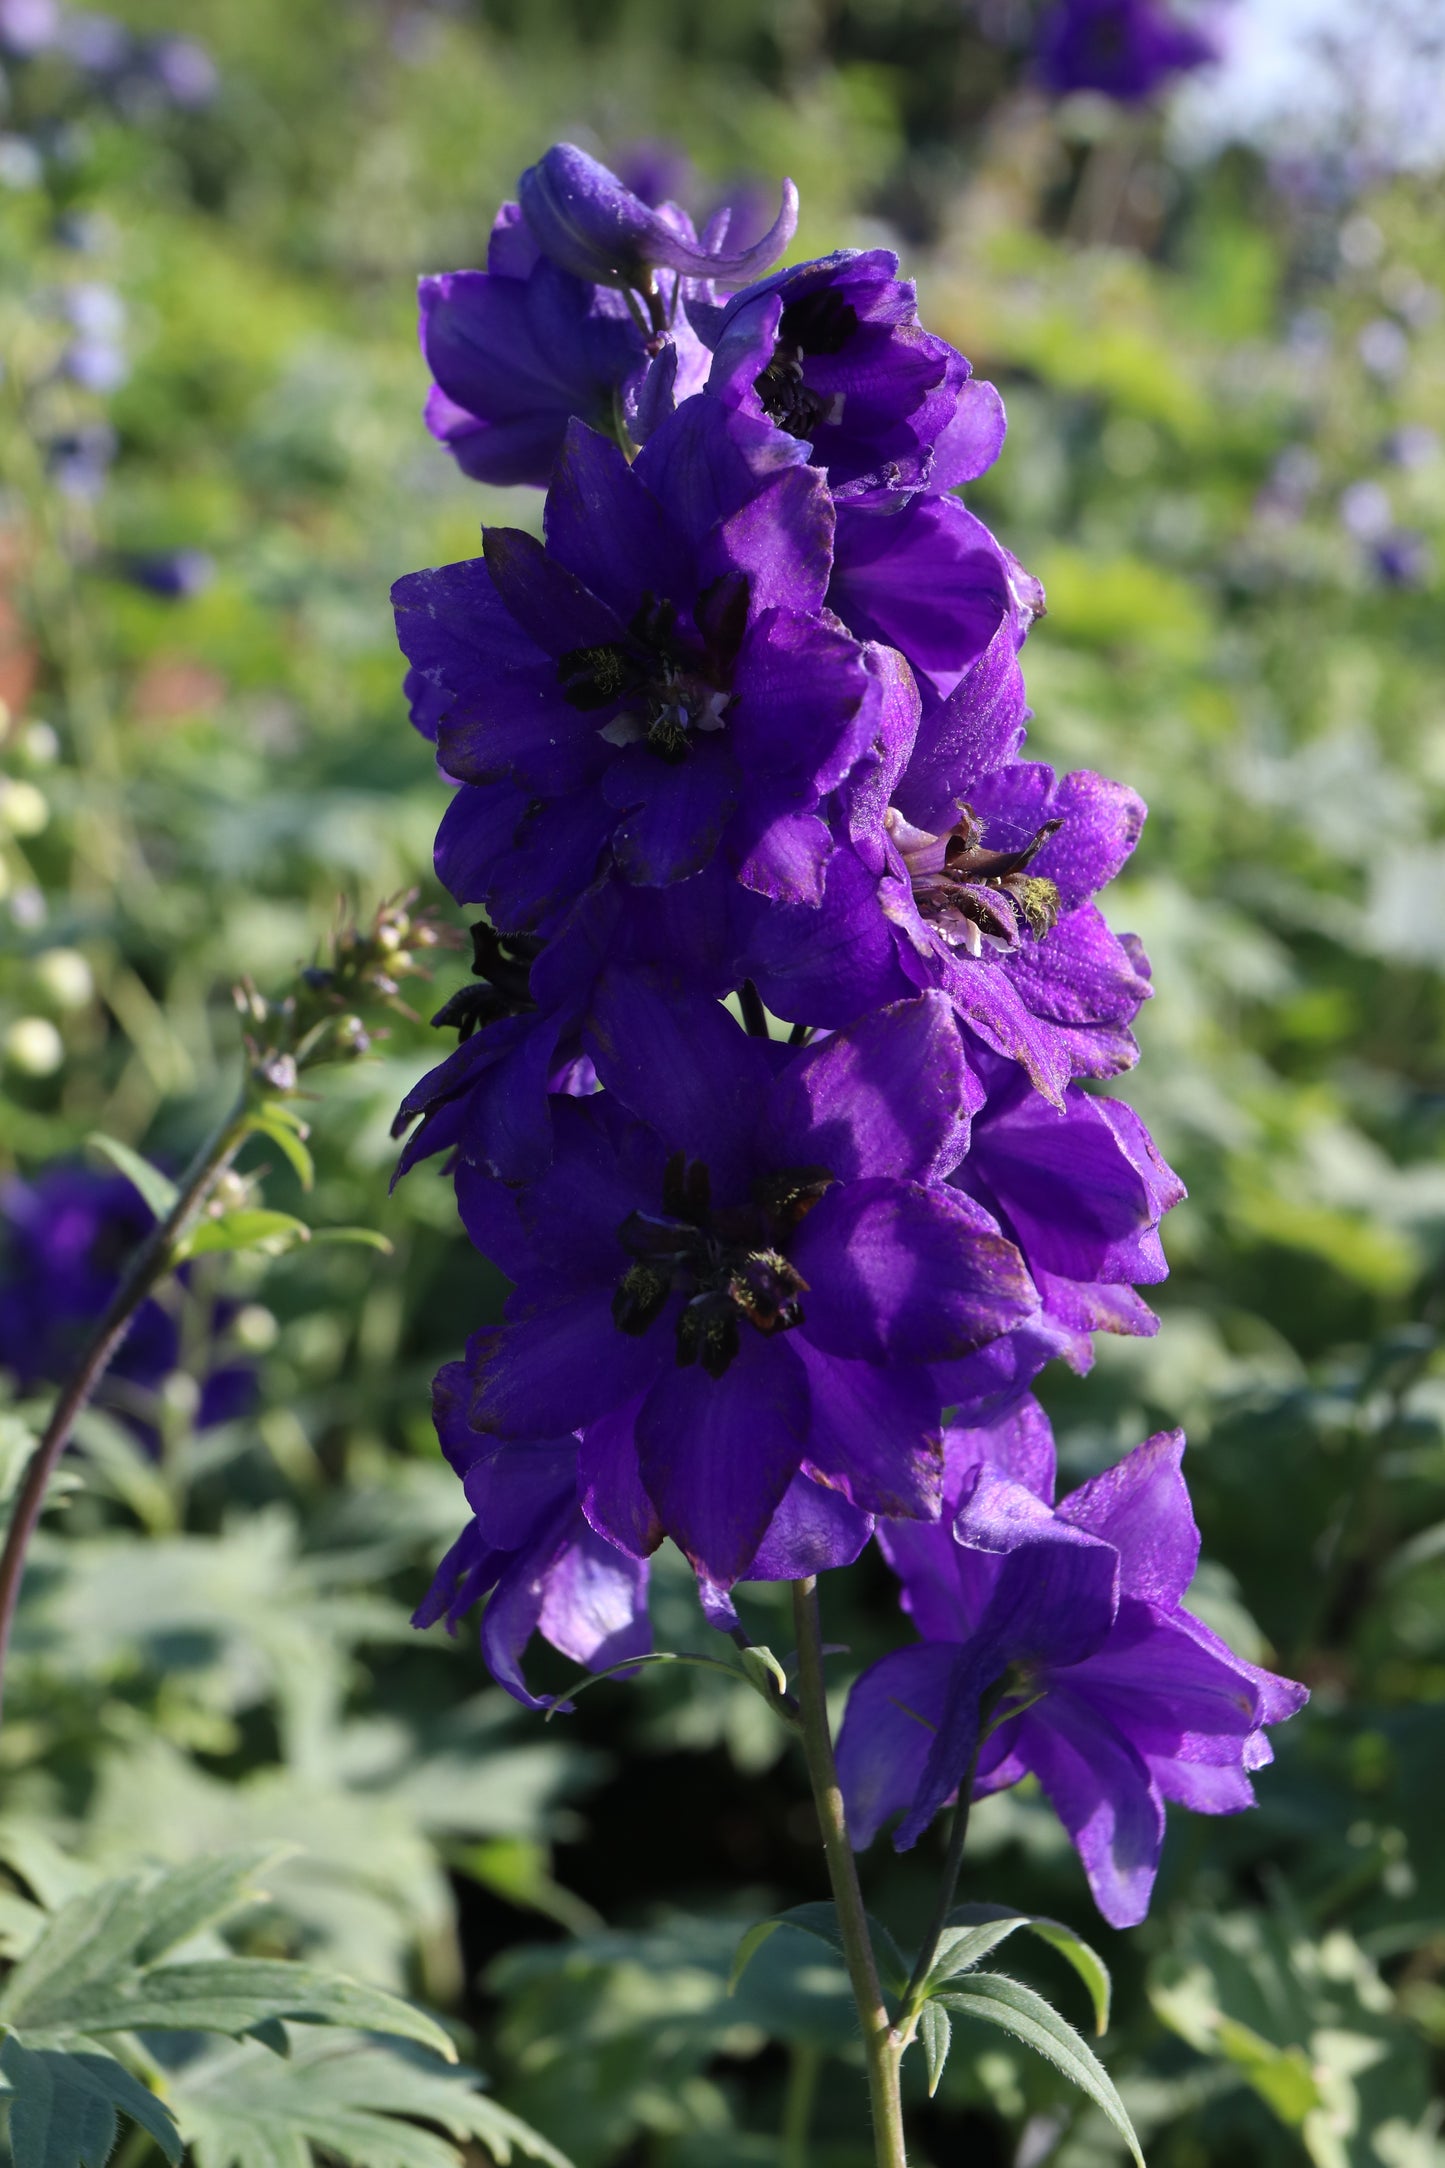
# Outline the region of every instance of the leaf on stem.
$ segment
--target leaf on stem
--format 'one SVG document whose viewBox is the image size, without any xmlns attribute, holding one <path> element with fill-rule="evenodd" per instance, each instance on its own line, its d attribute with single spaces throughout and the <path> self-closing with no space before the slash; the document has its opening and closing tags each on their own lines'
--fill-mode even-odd
<svg viewBox="0 0 1445 2168">
<path fill-rule="evenodd" d="M 728 1982 L 728 1995 L 734 1994 L 751 1959 L 779 1927 L 793 1927 L 826 1943 L 841 1958 L 847 1954 L 835 1906 L 831 1902 L 809 1902 L 771 1916 L 749 1927 L 738 1946 Z M 868 1914 L 868 1923 L 881 1983 L 894 1997 L 902 1993 L 907 1983 L 908 1969 L 897 1945 L 887 1928 Z"/>
<path fill-rule="evenodd" d="M 919 2036 L 923 2046 L 927 2070 L 929 2098 L 935 2095 L 945 2066 L 951 2042 L 951 2021 L 945 2008 L 937 2001 L 928 2001 L 920 2014 Z"/>
<path fill-rule="evenodd" d="M 930 1995 L 949 1980 L 970 1969 L 1016 1929 L 1023 1928 L 1056 1949 L 1075 1970 L 1088 1991 L 1093 2006 L 1096 2033 L 1101 2036 L 1108 2026 L 1112 1982 L 1107 1968 L 1095 1950 L 1066 1925 L 1047 1916 L 1027 1914 L 1005 1906 L 977 1903 L 958 1906 L 951 1913 L 925 1988 Z"/>
<path fill-rule="evenodd" d="M 1096 2105 L 1125 2140 L 1138 2167 L 1145 2168 L 1144 2158 L 1130 2118 L 1110 2077 L 1089 2046 L 1043 1998 L 1019 1982 L 998 1974 L 974 1974 L 958 1980 L 937 2000 L 950 2014 L 974 2018 L 1003 2030 L 1048 2061 Z"/>
<path fill-rule="evenodd" d="M 166 1219 L 179 1200 L 179 1188 L 170 1178 L 127 1145 L 100 1132 L 93 1132 L 86 1140 L 90 1147 L 110 1160 L 114 1166 L 130 1180 L 158 1220 Z"/>
</svg>

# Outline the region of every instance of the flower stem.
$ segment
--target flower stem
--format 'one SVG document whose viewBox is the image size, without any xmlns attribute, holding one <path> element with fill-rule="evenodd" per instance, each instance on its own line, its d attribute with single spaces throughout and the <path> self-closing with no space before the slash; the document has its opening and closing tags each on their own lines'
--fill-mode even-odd
<svg viewBox="0 0 1445 2168">
<path fill-rule="evenodd" d="M 848 1971 L 863 2036 L 872 2111 L 876 2168 L 907 2168 L 902 2118 L 899 2070 L 900 2050 L 883 1997 L 846 1822 L 827 1714 L 816 1576 L 792 1582 L 793 1604 L 798 1646 L 798 1690 L 802 1737 Z"/>
<path fill-rule="evenodd" d="M 156 1223 L 132 1259 L 110 1303 L 96 1325 L 69 1381 L 62 1389 L 23 1478 L 0 1553 L 0 1707 L 9 1642 L 29 1545 L 40 1519 L 51 1480 L 81 1414 L 121 1345 L 147 1296 L 172 1267 L 175 1246 L 202 1208 L 248 1134 L 249 1095 L 245 1093 L 199 1151 L 167 1216 Z"/>
</svg>

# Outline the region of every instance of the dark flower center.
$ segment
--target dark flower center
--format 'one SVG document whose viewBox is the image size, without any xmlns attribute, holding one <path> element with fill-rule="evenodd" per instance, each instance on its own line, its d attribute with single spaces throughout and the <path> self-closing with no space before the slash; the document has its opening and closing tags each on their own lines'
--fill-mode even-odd
<svg viewBox="0 0 1445 2168">
<path fill-rule="evenodd" d="M 1044 822 L 1025 845 L 1015 850 L 988 849 L 983 844 L 984 827 L 966 806 L 953 829 L 941 836 L 912 828 L 890 809 L 889 827 L 910 876 L 914 900 L 920 914 L 949 945 L 979 957 L 986 945 L 996 952 L 1012 953 L 1021 947 L 1025 930 L 1040 941 L 1052 930 L 1060 914 L 1060 897 L 1054 881 L 1027 873 L 1027 867 L 1063 823 L 1057 818 Z"/>
<path fill-rule="evenodd" d="M 482 920 L 470 927 L 473 949 L 472 975 L 481 983 L 461 988 L 449 998 L 430 1020 L 434 1027 L 458 1029 L 459 1044 L 468 1039 L 477 1028 L 536 1007 L 530 989 L 530 967 L 544 944 L 534 936 L 500 935 Z"/>
<path fill-rule="evenodd" d="M 682 623 L 675 603 L 646 593 L 622 640 L 569 650 L 559 658 L 558 669 L 564 696 L 582 711 L 615 710 L 599 734 L 617 746 L 641 742 L 670 765 L 685 760 L 697 735 L 722 730 L 731 695 L 727 687 L 748 614 L 748 584 L 744 575 L 720 578 L 699 600 L 696 630 Z"/>
<path fill-rule="evenodd" d="M 836 289 L 824 288 L 793 301 L 784 308 L 773 356 L 753 383 L 766 413 L 786 433 L 809 440 L 821 424 L 841 419 L 843 393 L 822 393 L 807 384 L 805 364 L 808 356 L 837 354 L 857 329 L 857 312 Z"/>
<path fill-rule="evenodd" d="M 676 1292 L 686 1298 L 676 1325 L 676 1358 L 679 1366 L 698 1361 L 710 1377 L 721 1378 L 739 1351 L 742 1319 L 764 1335 L 790 1330 L 804 1321 L 800 1299 L 807 1284 L 783 1252 L 787 1237 L 833 1182 L 833 1175 L 819 1166 L 789 1170 L 755 1179 L 748 1205 L 713 1208 L 708 1166 L 677 1152 L 669 1159 L 663 1176 L 662 1212 L 632 1211 L 618 1230 L 622 1247 L 633 1260 L 614 1292 L 612 1313 L 618 1328 L 636 1337 L 644 1334 Z"/>
</svg>

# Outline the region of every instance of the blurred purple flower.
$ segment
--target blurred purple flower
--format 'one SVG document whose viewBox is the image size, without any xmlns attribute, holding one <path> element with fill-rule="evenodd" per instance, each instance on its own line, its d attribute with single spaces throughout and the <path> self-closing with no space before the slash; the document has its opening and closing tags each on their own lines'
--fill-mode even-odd
<svg viewBox="0 0 1445 2168">
<path fill-rule="evenodd" d="M 90 1333 L 119 1286 L 124 1270 L 152 1227 L 153 1214 L 124 1175 L 101 1173 L 80 1164 L 55 1164 L 29 1182 L 13 1176 L 0 1187 L 0 1367 L 12 1372 L 19 1393 L 30 1394 L 66 1381 Z M 159 1441 L 147 1404 L 182 1363 L 182 1338 L 175 1309 L 153 1296 L 142 1305 L 96 1396 L 153 1450 Z M 205 1427 L 243 1415 L 254 1398 L 256 1377 L 247 1364 L 220 1359 L 195 1379 L 201 1390 L 195 1425 Z M 206 1338 L 212 1344 L 233 1314 L 234 1305 L 219 1302 L 209 1309 Z"/>
<path fill-rule="evenodd" d="M 1098 91 L 1125 103 L 1144 103 L 1176 75 L 1209 63 L 1218 57 L 1214 40 L 1199 28 L 1179 20 L 1158 0 L 1059 0 L 1040 25 L 1036 50 L 1037 68 L 1046 87 L 1057 96 L 1079 91 Z"/>
<path fill-rule="evenodd" d="M 559 267 L 586 281 L 648 293 L 660 268 L 687 277 L 741 285 L 767 268 L 790 242 L 797 223 L 797 194 L 791 182 L 784 182 L 781 209 L 767 233 L 745 248 L 729 250 L 726 245 L 727 220 L 718 220 L 699 238 L 685 213 L 672 203 L 654 207 L 630 191 L 619 178 L 578 147 L 561 142 L 522 174 L 518 190 L 522 214 L 538 246 Z"/>
</svg>

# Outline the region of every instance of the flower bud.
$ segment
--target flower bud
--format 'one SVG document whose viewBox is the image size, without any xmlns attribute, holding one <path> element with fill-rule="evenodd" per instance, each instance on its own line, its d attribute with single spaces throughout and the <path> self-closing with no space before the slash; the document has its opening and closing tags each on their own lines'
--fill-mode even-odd
<svg viewBox="0 0 1445 2168">
<path fill-rule="evenodd" d="M 721 233 L 698 242 L 685 215 L 669 204 L 655 210 L 626 188 L 614 174 L 575 145 L 557 144 L 520 177 L 519 198 L 526 223 L 539 247 L 560 267 L 591 283 L 646 289 L 656 268 L 669 268 L 689 276 L 719 279 L 743 286 L 769 267 L 791 240 L 797 224 L 798 198 L 792 182 L 784 181 L 779 215 L 767 233 L 749 248 L 726 252 Z"/>
</svg>

